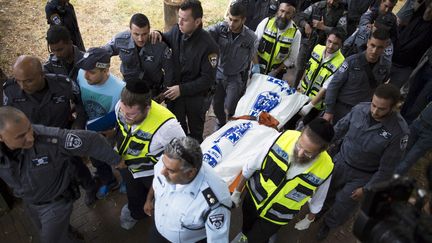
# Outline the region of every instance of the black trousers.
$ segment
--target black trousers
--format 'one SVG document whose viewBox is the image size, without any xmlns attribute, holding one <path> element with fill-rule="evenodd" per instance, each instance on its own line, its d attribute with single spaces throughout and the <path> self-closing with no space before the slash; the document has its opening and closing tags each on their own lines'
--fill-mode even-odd
<svg viewBox="0 0 432 243">
<path fill-rule="evenodd" d="M 128 207 L 130 211 L 132 218 L 138 220 L 147 217 L 143 209 L 149 189 L 152 185 L 153 176 L 143 177 L 134 179 L 131 173 L 128 169 L 121 169 L 120 172 L 124 181 L 126 184 L 128 203 Z"/>
<path fill-rule="evenodd" d="M 247 236 L 248 243 L 263 243 L 268 241 L 270 237 L 274 234 L 279 230 L 281 226 L 273 223 L 262 218 L 258 215 L 252 198 L 249 192 L 247 192 L 242 205 L 243 221 L 242 230 L 243 234 Z"/>
<path fill-rule="evenodd" d="M 168 102 L 167 106 L 170 111 L 173 112 L 177 119 L 180 123 L 185 133 L 199 141 L 201 143 L 203 140 L 203 133 L 205 118 L 205 114 L 209 107 L 210 103 L 209 99 L 207 97 L 199 95 L 200 96 L 188 96 L 180 97 L 173 101 Z"/>
</svg>

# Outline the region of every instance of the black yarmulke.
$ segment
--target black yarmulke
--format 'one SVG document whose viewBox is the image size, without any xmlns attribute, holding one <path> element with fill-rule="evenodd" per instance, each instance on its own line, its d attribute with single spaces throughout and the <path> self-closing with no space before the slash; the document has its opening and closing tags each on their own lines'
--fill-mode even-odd
<svg viewBox="0 0 432 243">
<path fill-rule="evenodd" d="M 295 0 L 280 0 L 279 3 L 279 4 L 284 3 L 288 4 L 294 7 L 295 9 L 297 6 L 297 1 Z"/>
<path fill-rule="evenodd" d="M 311 130 L 325 141 L 329 143 L 332 141 L 334 134 L 334 130 L 332 125 L 326 120 L 322 118 L 316 118 L 309 123 L 307 125 Z"/>
<path fill-rule="evenodd" d="M 146 84 L 146 83 L 140 80 L 130 80 L 126 81 L 126 89 L 131 92 L 133 93 L 142 94 L 146 94 L 150 92 L 150 90 Z"/>
</svg>

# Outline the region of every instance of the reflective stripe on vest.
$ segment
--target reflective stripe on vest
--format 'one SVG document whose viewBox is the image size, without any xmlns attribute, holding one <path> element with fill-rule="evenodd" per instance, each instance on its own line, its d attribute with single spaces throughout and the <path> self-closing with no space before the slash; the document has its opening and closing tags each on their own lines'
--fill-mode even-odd
<svg viewBox="0 0 432 243">
<path fill-rule="evenodd" d="M 297 30 L 297 26 L 293 23 L 293 27 L 288 29 L 277 38 L 278 29 L 275 23 L 276 18 L 274 17 L 270 19 L 265 27 L 264 32 L 259 45 L 257 54 L 259 58 L 259 63 L 266 65 L 266 69 L 264 73 L 266 74 L 273 69 L 277 67 L 289 56 L 290 52 L 290 48 L 294 40 L 295 35 Z"/>
<path fill-rule="evenodd" d="M 291 179 L 286 178 L 290 163 L 288 158 L 292 156 L 292 152 L 297 141 L 301 133 L 297 131 L 287 131 L 280 135 L 268 152 L 261 166 L 261 170 L 254 173 L 247 183 L 248 190 L 251 195 L 257 210 L 259 216 L 275 224 L 284 225 L 288 223 L 308 200 L 314 192 L 330 175 L 333 169 L 333 163 L 327 152 L 323 152 L 318 155 L 313 163 L 300 174 Z M 284 152 L 277 151 L 280 147 Z"/>
<path fill-rule="evenodd" d="M 128 165 L 129 170 L 133 173 L 135 173 L 147 170 L 152 171 L 154 164 L 158 159 L 154 156 L 148 156 L 150 144 L 153 136 L 162 125 L 169 120 L 176 117 L 166 108 L 153 101 L 152 100 L 150 109 L 144 121 L 135 127 L 134 131 L 131 131 L 131 126 L 124 122 L 120 115 L 119 115 L 117 120 L 121 134 L 121 135 L 117 142 L 117 151 L 125 160 Z"/>
<path fill-rule="evenodd" d="M 323 55 L 326 47 L 322 45 L 316 45 L 311 54 L 311 59 L 310 57 L 308 67 L 306 70 L 306 74 L 301 84 L 305 94 L 309 96 L 312 100 L 316 96 L 327 78 L 334 74 L 344 61 L 345 58 L 339 49 L 333 57 L 333 58 L 324 63 L 320 63 L 322 62 Z M 320 110 L 324 109 L 324 105 L 322 100 L 314 106 L 316 109 Z"/>
</svg>

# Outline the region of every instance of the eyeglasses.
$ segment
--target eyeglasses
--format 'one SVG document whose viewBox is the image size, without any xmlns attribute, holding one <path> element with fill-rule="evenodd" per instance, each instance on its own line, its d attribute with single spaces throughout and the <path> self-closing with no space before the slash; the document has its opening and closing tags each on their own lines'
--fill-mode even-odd
<svg viewBox="0 0 432 243">
<path fill-rule="evenodd" d="M 301 146 L 299 141 L 298 140 L 295 144 L 295 147 L 297 151 L 303 150 L 303 153 L 306 158 L 310 159 L 314 158 L 317 154 L 318 153 L 314 153 L 307 151 Z"/>
</svg>

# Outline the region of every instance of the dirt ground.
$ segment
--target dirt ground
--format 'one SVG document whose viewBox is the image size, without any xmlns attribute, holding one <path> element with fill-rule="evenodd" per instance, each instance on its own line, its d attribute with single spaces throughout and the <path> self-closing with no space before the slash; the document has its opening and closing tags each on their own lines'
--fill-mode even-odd
<svg viewBox="0 0 432 243">
<path fill-rule="evenodd" d="M 48 25 L 46 21 L 44 8 L 46 3 L 46 0 L 21 0 L 17 1 L 5 0 L 0 0 L 0 67 L 7 75 L 11 75 L 11 68 L 15 60 L 19 55 L 26 54 L 31 54 L 37 56 L 42 60 L 46 60 L 49 55 L 45 38 Z M 86 48 L 104 45 L 117 33 L 127 29 L 130 17 L 135 13 L 139 12 L 143 13 L 149 18 L 152 28 L 162 30 L 164 25 L 163 12 L 164 0 L 71 0 L 76 12 L 79 26 L 84 42 Z M 221 20 L 227 5 L 228 0 L 203 0 L 204 16 L 204 26 Z M 112 72 L 119 75 L 119 59 L 114 57 Z"/>
</svg>

